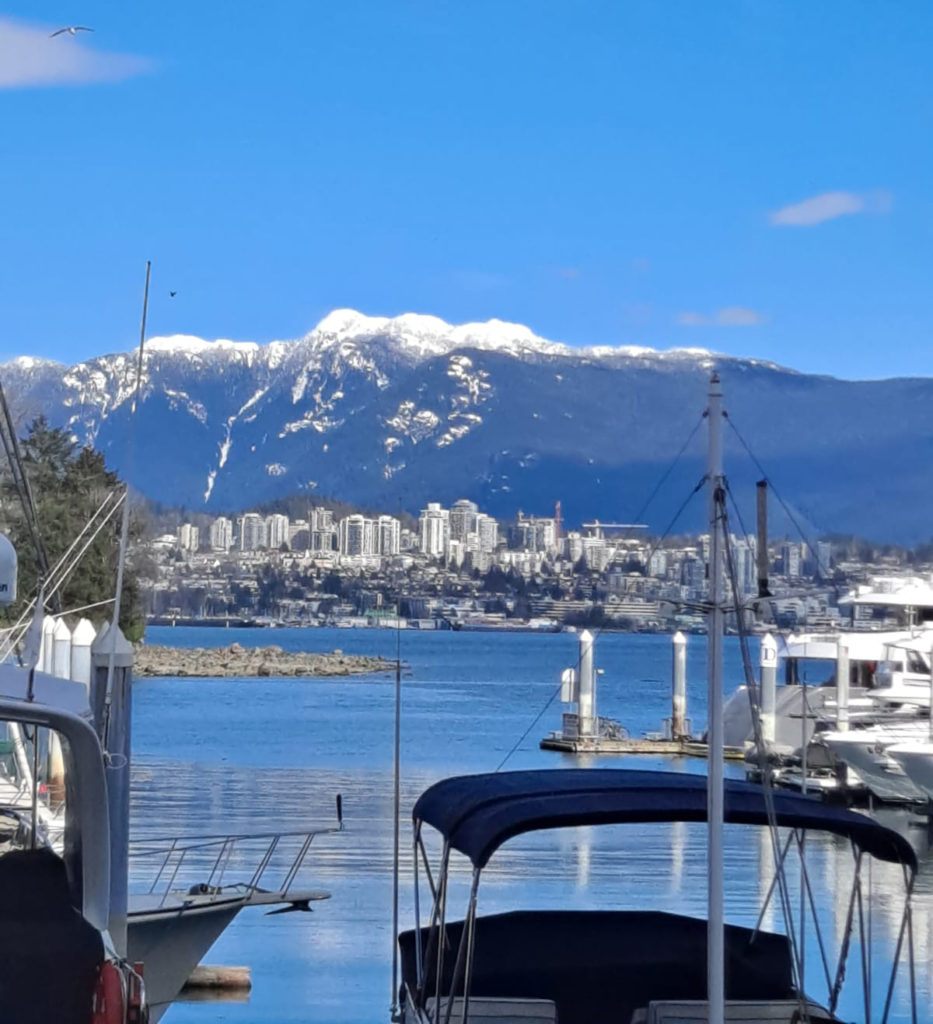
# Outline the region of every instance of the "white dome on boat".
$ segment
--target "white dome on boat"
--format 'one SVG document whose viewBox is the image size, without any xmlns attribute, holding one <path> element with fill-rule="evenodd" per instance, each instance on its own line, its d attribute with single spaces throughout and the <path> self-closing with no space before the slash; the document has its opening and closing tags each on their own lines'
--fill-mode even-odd
<svg viewBox="0 0 933 1024">
<path fill-rule="evenodd" d="M 4 535 L 0 533 L 0 605 L 12 604 L 16 599 L 17 587 L 17 575 L 18 561 L 16 551 L 9 539 Z"/>
</svg>

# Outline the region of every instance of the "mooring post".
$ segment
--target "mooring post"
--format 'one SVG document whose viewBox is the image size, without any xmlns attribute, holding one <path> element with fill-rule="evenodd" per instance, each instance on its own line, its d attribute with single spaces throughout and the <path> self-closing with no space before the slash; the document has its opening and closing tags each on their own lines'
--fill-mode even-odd
<svg viewBox="0 0 933 1024">
<path fill-rule="evenodd" d="M 588 630 L 584 630 L 580 633 L 579 642 L 580 649 L 579 662 L 579 681 L 578 700 L 579 732 L 581 736 L 593 736 L 595 732 L 596 701 L 595 684 L 594 655 L 594 637 Z"/>
<path fill-rule="evenodd" d="M 842 732 L 849 732 L 849 703 L 850 663 L 848 646 L 840 642 L 837 646 L 836 673 L 837 705 L 837 731 Z"/>
<path fill-rule="evenodd" d="M 676 631 L 672 638 L 672 700 L 671 739 L 676 740 L 683 738 L 686 734 L 686 717 L 687 713 L 686 698 L 686 638 L 682 632 Z"/>
<path fill-rule="evenodd" d="M 767 745 L 774 744 L 776 736 L 775 717 L 777 660 L 777 644 L 772 634 L 767 633 L 762 637 L 760 651 L 760 711 L 762 740 Z"/>
</svg>

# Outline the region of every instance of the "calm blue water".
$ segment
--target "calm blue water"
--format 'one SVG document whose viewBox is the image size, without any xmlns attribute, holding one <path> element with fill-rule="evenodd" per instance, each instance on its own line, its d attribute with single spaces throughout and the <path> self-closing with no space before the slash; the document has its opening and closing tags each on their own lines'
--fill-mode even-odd
<svg viewBox="0 0 933 1024">
<path fill-rule="evenodd" d="M 389 674 L 335 679 L 141 680 L 134 687 L 134 835 L 280 831 L 330 822 L 335 793 L 343 793 L 346 831 L 318 839 L 301 877 L 304 886 L 331 890 L 333 899 L 315 905 L 314 913 L 266 917 L 258 908 L 243 912 L 206 957 L 206 962 L 251 965 L 254 986 L 248 1003 L 177 1004 L 166 1016 L 167 1024 L 288 1021 L 385 1024 L 391 996 L 392 784 L 393 676 Z M 495 770 L 508 755 L 506 769 L 568 766 L 582 761 L 538 749 L 539 738 L 560 725 L 561 706 L 556 698 L 561 668 L 577 663 L 576 636 L 404 631 L 400 654 L 409 667 L 403 679 L 403 861 L 401 923 L 407 928 L 413 920 L 410 880 L 410 807 L 426 785 L 448 774 Z M 705 835 L 699 827 L 677 824 L 550 833 L 515 839 L 491 862 L 480 890 L 481 912 L 518 906 L 649 907 L 705 914 Z M 633 735 L 658 728 L 669 712 L 671 640 L 663 636 L 605 634 L 597 640 L 600 714 L 620 719 Z M 150 628 L 148 641 L 183 646 L 246 645 L 395 656 L 396 633 L 382 630 L 227 630 Z M 752 924 L 770 878 L 770 852 L 764 831 L 729 829 L 726 851 L 729 920 Z M 810 837 L 808 862 L 825 935 L 833 950 L 844 918 L 852 860 L 848 847 L 827 837 Z M 872 927 L 876 1004 L 884 1002 L 879 969 L 897 929 L 897 880 L 885 865 L 873 871 Z M 913 929 L 918 953 L 921 1021 L 933 1019 L 933 885 L 924 871 Z M 695 635 L 688 644 L 688 706 L 697 732 L 705 723 L 705 639 Z M 600 767 L 655 767 L 703 773 L 702 760 L 600 757 Z M 825 990 L 816 939 L 808 940 L 808 987 L 819 999 Z M 742 676 L 737 642 L 726 640 L 725 690 L 732 691 Z M 853 1020 L 865 1018 L 855 986 L 844 1010 Z M 458 915 L 467 875 L 459 871 L 450 907 Z M 909 1020 L 907 1008 L 898 994 L 894 1019 Z M 907 830 L 906 816 L 892 813 L 890 823 Z M 849 969 L 850 984 L 860 975 L 854 958 Z M 781 931 L 774 913 L 765 924 Z"/>
</svg>

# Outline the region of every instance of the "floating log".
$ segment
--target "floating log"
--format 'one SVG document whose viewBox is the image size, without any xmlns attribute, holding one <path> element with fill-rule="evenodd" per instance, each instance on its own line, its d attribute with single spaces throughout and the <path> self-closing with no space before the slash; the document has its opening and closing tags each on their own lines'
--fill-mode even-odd
<svg viewBox="0 0 933 1024">
<path fill-rule="evenodd" d="M 194 969 L 185 984 L 183 991 L 192 990 L 251 990 L 251 968 L 247 966 L 198 965 Z"/>
</svg>

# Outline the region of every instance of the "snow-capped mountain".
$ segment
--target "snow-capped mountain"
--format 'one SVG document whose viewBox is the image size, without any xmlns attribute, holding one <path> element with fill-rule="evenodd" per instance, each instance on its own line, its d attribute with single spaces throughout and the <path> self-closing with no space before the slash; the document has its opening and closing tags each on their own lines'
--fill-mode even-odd
<svg viewBox="0 0 933 1024">
<path fill-rule="evenodd" d="M 700 420 L 711 367 L 721 370 L 730 418 L 729 471 L 736 486 L 760 476 L 737 437 L 742 436 L 791 505 L 820 528 L 902 538 L 927 537 L 926 512 L 930 489 L 923 461 L 933 432 L 933 380 L 854 382 L 802 375 L 769 363 L 718 356 L 702 349 L 575 348 L 538 337 L 525 326 L 498 321 L 452 326 L 432 316 L 373 317 L 338 309 L 300 340 L 262 344 L 172 336 L 147 342 L 135 443 L 126 444 L 136 377 L 135 353 L 102 356 L 70 367 L 24 356 L 0 367 L 6 392 L 27 416 L 40 411 L 96 447 L 143 492 L 163 502 L 214 509 L 235 509 L 297 491 L 324 494 L 374 508 L 416 510 L 427 501 L 471 497 L 493 514 L 550 513 L 559 498 L 568 522 L 591 518 L 627 520 L 636 514 Z M 702 429 L 698 431 L 643 517 L 655 528 L 663 526 L 702 473 Z M 702 500 L 679 525 L 695 527 L 702 518 Z M 879 522 L 879 501 L 891 497 L 887 521 Z"/>
</svg>

